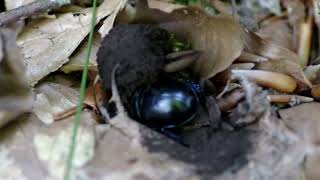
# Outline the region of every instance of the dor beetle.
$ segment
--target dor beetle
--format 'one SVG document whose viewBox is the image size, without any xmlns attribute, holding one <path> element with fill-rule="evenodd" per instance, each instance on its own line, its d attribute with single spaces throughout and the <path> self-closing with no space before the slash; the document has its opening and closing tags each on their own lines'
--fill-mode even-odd
<svg viewBox="0 0 320 180">
<path fill-rule="evenodd" d="M 167 130 L 173 129 L 184 125 L 192 121 L 196 115 L 199 106 L 203 100 L 202 95 L 203 91 L 200 86 L 200 85 L 190 80 L 183 78 L 179 78 L 172 76 L 163 75 L 163 76 L 154 82 L 143 86 L 138 89 L 134 95 L 132 99 L 132 109 L 134 117 L 140 122 L 154 129 L 159 130 L 172 138 L 174 135 Z"/>
</svg>

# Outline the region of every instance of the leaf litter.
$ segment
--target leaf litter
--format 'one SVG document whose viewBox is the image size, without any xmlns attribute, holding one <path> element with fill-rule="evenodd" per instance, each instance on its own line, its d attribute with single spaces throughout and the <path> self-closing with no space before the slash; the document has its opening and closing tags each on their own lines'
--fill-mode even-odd
<svg viewBox="0 0 320 180">
<path fill-rule="evenodd" d="M 222 14 L 213 17 L 203 12 L 201 3 L 193 7 L 165 1 L 149 0 L 149 6 L 155 10 L 138 4 L 121 0 L 103 1 L 98 10 L 97 39 L 90 61 L 91 75 L 86 97 L 86 109 L 82 115 L 82 125 L 72 173 L 74 178 L 85 179 L 92 176 L 98 179 L 115 179 L 119 178 L 134 179 L 148 178 L 155 179 L 198 179 L 215 176 L 216 179 L 243 179 L 254 178 L 298 179 L 302 177 L 309 179 L 317 179 L 318 174 L 316 168 L 319 163 L 317 124 L 317 103 L 320 92 L 318 79 L 319 69 L 316 64 L 311 64 L 310 51 L 317 48 L 309 40 L 315 36 L 311 31 L 312 26 L 307 26 L 310 20 L 310 14 L 303 13 L 316 10 L 316 0 L 311 6 L 298 1 L 242 1 L 235 7 L 227 2 L 216 1 L 208 4 Z M 0 177 L 28 179 L 62 179 L 69 144 L 73 113 L 79 99 L 78 83 L 66 83 L 63 79 L 53 82 L 47 79 L 65 73 L 70 73 L 62 76 L 72 76 L 83 69 L 86 40 L 89 31 L 92 9 L 87 7 L 80 13 L 69 12 L 57 13 L 49 16 L 37 16 L 28 20 L 17 40 L 18 48 L 13 45 L 15 41 L 14 36 L 6 34 L 6 30 L 1 30 L 1 49 L 0 72 L 5 78 L 0 81 L 6 85 L 21 90 L 18 94 L 3 87 L 0 100 L 0 124 L 3 125 L 17 117 L 18 121 L 3 127 L 2 146 L 0 157 L 6 162 L 3 169 L 12 168 L 12 173 L 0 173 Z M 215 162 L 215 153 L 232 153 L 224 143 L 221 151 L 208 141 L 201 141 L 203 131 L 198 130 L 194 133 L 187 133 L 186 138 L 190 142 L 198 138 L 198 151 L 189 150 L 164 136 L 136 123 L 127 113 L 127 107 L 123 106 L 117 91 L 105 92 L 105 82 L 97 74 L 97 66 L 96 55 L 101 43 L 111 43 L 101 41 L 115 25 L 129 22 L 118 22 L 117 15 L 120 10 L 132 20 L 138 22 L 147 17 L 139 17 L 139 11 L 151 13 L 153 20 L 161 22 L 160 27 L 191 43 L 193 49 L 201 52 L 200 57 L 190 67 L 176 68 L 190 70 L 205 84 L 213 85 L 214 93 L 209 96 L 215 97 L 219 94 L 218 103 L 222 112 L 222 137 L 225 138 L 225 130 L 235 133 L 252 130 L 258 134 L 243 141 L 236 140 L 230 142 L 242 143 L 250 152 L 244 152 L 245 162 L 224 166 L 230 162 L 226 157 L 224 164 L 219 161 Z M 113 118 L 105 107 L 108 98 L 116 103 L 117 112 Z M 218 76 L 237 84 L 237 88 L 228 90 L 227 83 L 218 84 Z M 10 2 L 6 0 L 8 10 L 30 3 L 25 1 Z M 237 8 L 240 21 L 247 29 L 230 16 L 230 8 Z M 202 164 L 201 153 L 211 154 L 209 164 Z M 203 170 L 201 166 L 223 170 L 216 174 Z M 17 144 L 27 144 L 25 153 Z M 112 80 L 112 70 L 105 75 Z M 127 48 L 115 50 L 125 54 Z M 26 110 L 34 113 L 20 116 Z M 249 14 L 242 14 L 244 9 L 250 9 Z M 40 173 L 31 174 L 35 169 L 41 169 Z M 317 13 L 314 13 L 316 25 L 320 26 L 317 20 Z M 138 9 L 129 12 L 127 6 Z M 96 115 L 102 116 L 103 120 L 98 120 Z M 29 155 L 26 160 L 20 154 Z M 23 56 L 16 57 L 20 50 Z M 248 139 L 251 145 L 244 145 Z M 32 162 L 28 168 L 26 161 Z M 247 66 L 242 62 L 251 62 Z M 29 86 L 33 86 L 32 95 Z M 219 131 L 214 138 L 218 138 Z"/>
</svg>

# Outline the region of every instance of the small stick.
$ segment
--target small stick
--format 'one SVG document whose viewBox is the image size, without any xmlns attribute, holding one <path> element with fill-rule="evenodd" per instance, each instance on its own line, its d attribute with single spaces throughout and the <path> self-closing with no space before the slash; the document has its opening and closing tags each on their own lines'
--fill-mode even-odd
<svg viewBox="0 0 320 180">
<path fill-rule="evenodd" d="M 309 97 L 296 95 L 268 95 L 267 97 L 270 102 L 275 103 L 285 103 L 285 104 L 289 103 L 293 103 L 297 102 L 302 103 L 311 102 L 315 99 Z"/>
<path fill-rule="evenodd" d="M 29 4 L 19 7 L 15 9 L 3 12 L 0 15 L 0 26 L 1 26 L 14 22 L 18 21 L 33 15 L 40 13 L 66 5 L 71 3 L 71 1 L 69 0 L 39 0 Z"/>
<path fill-rule="evenodd" d="M 311 48 L 311 44 L 313 23 L 313 18 L 310 14 L 306 22 L 302 22 L 300 25 L 300 29 L 298 50 L 298 54 L 300 57 L 300 63 L 303 68 L 304 68 L 308 65 Z"/>
</svg>

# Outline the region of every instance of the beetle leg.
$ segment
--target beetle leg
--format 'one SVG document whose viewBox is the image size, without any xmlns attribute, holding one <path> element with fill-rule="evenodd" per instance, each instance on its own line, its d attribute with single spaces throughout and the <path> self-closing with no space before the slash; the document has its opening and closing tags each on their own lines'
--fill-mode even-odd
<svg viewBox="0 0 320 180">
<path fill-rule="evenodd" d="M 198 51 L 193 50 L 189 50 L 187 51 L 177 52 L 169 54 L 165 57 L 169 60 L 173 60 L 169 62 L 169 63 L 165 65 L 164 70 L 164 71 L 169 72 L 174 72 L 182 70 L 188 67 L 192 64 L 200 57 L 201 53 Z"/>
<path fill-rule="evenodd" d="M 162 132 L 163 134 L 177 142 L 186 147 L 189 147 L 189 145 L 185 144 L 183 141 L 181 136 L 176 134 L 176 133 L 173 132 L 169 129 L 174 129 L 177 127 L 174 125 L 171 125 L 163 127 L 160 129 L 161 134 Z"/>
</svg>

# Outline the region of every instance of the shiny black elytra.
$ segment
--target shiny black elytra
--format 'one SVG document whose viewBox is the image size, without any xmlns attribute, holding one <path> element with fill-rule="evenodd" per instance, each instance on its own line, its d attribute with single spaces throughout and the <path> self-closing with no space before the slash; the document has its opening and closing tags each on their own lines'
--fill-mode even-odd
<svg viewBox="0 0 320 180">
<path fill-rule="evenodd" d="M 180 79 L 170 78 L 162 78 L 162 79 L 148 85 L 139 89 L 135 94 L 133 98 L 132 103 L 134 113 L 137 120 L 146 125 L 154 129 L 162 131 L 166 129 L 179 127 L 193 120 L 197 112 L 197 109 L 200 103 L 199 101 L 200 86 L 190 81 Z"/>
</svg>

